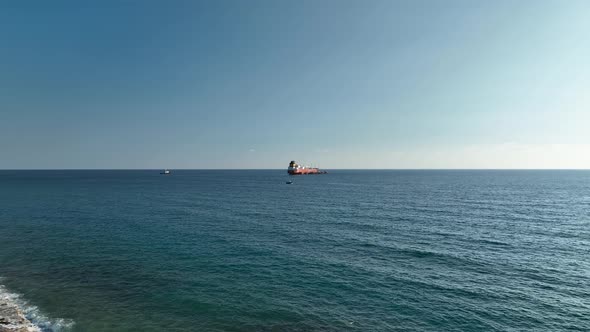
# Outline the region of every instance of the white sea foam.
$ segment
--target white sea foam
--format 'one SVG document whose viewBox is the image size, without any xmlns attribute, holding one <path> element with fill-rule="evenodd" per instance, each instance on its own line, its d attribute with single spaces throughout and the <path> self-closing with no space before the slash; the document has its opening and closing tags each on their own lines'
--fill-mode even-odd
<svg viewBox="0 0 590 332">
<path fill-rule="evenodd" d="M 4 286 L 0 284 L 0 304 L 4 304 L 8 306 L 17 308 L 21 311 L 31 324 L 26 327 L 28 332 L 64 332 L 70 330 L 74 323 L 72 320 L 60 318 L 50 318 L 41 312 L 41 310 L 36 306 L 30 304 L 19 294 L 10 291 Z M 11 325 L 6 325 L 2 327 L 17 329 L 16 328 L 20 326 Z"/>
</svg>

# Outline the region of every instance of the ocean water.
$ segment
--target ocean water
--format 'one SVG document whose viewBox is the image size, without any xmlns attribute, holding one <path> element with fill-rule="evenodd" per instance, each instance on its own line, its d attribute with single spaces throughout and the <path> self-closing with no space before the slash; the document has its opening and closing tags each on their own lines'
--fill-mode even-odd
<svg viewBox="0 0 590 332">
<path fill-rule="evenodd" d="M 333 171 L 325 175 L 293 177 L 293 185 L 284 184 L 288 177 L 284 170 L 236 171 L 176 171 L 170 176 L 160 176 L 158 171 L 0 171 L 0 299 L 17 302 L 43 331 L 494 331 L 590 331 L 590 171 Z"/>
</svg>

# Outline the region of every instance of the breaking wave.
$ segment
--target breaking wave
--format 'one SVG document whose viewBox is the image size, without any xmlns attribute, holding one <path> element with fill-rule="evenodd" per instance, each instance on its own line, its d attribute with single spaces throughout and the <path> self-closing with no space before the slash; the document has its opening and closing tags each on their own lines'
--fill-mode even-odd
<svg viewBox="0 0 590 332">
<path fill-rule="evenodd" d="M 5 286 L 0 284 L 0 305 L 17 308 L 30 323 L 26 323 L 16 326 L 13 324 L 9 324 L 5 327 L 13 328 L 20 327 L 26 327 L 29 332 L 62 332 L 69 331 L 75 323 L 72 320 L 60 318 L 50 318 L 46 315 L 36 306 L 29 303 L 19 294 L 9 291 Z"/>
</svg>

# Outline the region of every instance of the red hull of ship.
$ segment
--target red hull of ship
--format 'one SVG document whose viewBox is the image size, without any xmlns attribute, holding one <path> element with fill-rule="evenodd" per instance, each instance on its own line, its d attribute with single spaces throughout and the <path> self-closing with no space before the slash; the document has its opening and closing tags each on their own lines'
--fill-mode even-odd
<svg viewBox="0 0 590 332">
<path fill-rule="evenodd" d="M 316 168 L 311 168 L 307 169 L 302 169 L 288 170 L 288 173 L 291 175 L 297 175 L 316 174 L 320 174 L 325 173 Z"/>
</svg>

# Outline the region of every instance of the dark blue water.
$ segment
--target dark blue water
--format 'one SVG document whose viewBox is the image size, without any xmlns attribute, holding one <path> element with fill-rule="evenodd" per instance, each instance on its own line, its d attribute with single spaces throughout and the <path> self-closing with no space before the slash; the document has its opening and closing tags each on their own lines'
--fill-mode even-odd
<svg viewBox="0 0 590 332">
<path fill-rule="evenodd" d="M 282 171 L 176 171 L 172 176 L 160 176 L 158 171 L 0 171 L 0 291 L 0 295 L 18 302 L 44 330 L 101 331 L 531 331 L 590 331 L 590 171 L 334 171 L 324 175 L 293 177 L 294 183 L 286 186 L 287 175 Z"/>
</svg>

